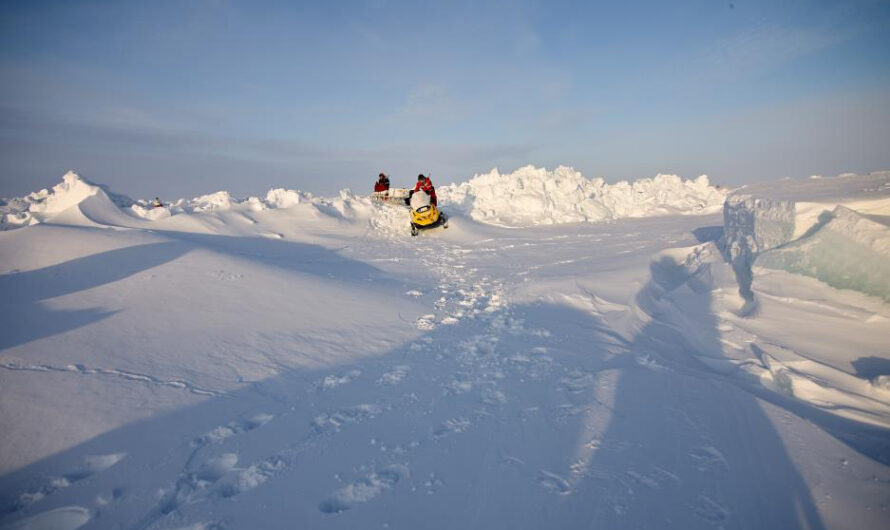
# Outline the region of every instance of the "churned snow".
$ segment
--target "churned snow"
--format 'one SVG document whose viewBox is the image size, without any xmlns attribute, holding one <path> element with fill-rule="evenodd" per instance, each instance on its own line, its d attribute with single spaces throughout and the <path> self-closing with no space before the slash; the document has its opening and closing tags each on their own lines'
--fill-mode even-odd
<svg viewBox="0 0 890 530">
<path fill-rule="evenodd" d="M 725 199 L 704 177 L 690 181 L 668 176 L 610 185 L 562 167 L 552 171 L 527 167 L 507 175 L 492 173 L 439 189 L 440 206 L 451 218 L 450 227 L 410 237 L 408 208 L 345 191 L 332 198 L 279 188 L 245 200 L 220 192 L 151 208 L 69 173 L 57 187 L 1 203 L 4 230 L 0 233 L 0 528 L 193 528 L 662 528 L 885 528 L 890 496 L 890 318 L 887 221 L 888 174 L 785 181 L 742 188 Z"/>
</svg>

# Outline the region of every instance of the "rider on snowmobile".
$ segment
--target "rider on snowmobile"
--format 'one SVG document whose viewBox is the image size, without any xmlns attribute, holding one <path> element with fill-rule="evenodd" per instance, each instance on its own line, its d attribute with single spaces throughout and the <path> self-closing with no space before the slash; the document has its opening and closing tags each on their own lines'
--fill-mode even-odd
<svg viewBox="0 0 890 530">
<path fill-rule="evenodd" d="M 419 174 L 418 177 L 417 182 L 412 192 L 423 191 L 427 193 L 430 197 L 430 201 L 432 205 L 437 206 L 437 198 L 435 189 L 430 179 L 422 174 Z"/>
</svg>

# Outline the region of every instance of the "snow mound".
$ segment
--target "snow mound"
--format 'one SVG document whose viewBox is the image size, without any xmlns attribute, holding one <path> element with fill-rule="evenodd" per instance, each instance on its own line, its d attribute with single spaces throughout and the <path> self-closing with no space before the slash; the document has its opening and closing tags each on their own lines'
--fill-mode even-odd
<svg viewBox="0 0 890 530">
<path fill-rule="evenodd" d="M 661 175 L 632 182 L 624 181 L 609 185 L 602 178 L 588 179 L 570 167 L 560 166 L 553 171 L 528 165 L 510 174 L 501 174 L 496 168 L 487 174 L 475 176 L 469 181 L 440 188 L 439 195 L 443 202 L 463 212 L 478 221 L 508 226 L 523 226 L 585 222 L 596 222 L 629 217 L 640 217 L 676 214 L 704 214 L 719 211 L 726 194 L 716 187 L 711 186 L 707 176 L 703 175 L 694 180 L 684 180 L 675 175 Z"/>
<path fill-rule="evenodd" d="M 307 201 L 311 201 L 312 195 L 295 190 L 290 190 L 281 188 L 277 188 L 269 191 L 266 196 L 265 203 L 269 208 L 288 208 Z"/>
<path fill-rule="evenodd" d="M 189 199 L 178 199 L 170 202 L 162 207 L 154 207 L 151 200 L 138 200 L 131 207 L 133 215 L 152 221 L 178 214 L 211 214 L 216 212 L 237 211 L 257 212 L 269 209 L 287 209 L 301 204 L 312 203 L 313 199 L 312 195 L 301 191 L 281 188 L 269 190 L 264 198 L 252 196 L 242 200 L 236 199 L 226 190 Z"/>
<path fill-rule="evenodd" d="M 231 209 L 232 205 L 236 202 L 227 191 L 220 191 L 215 193 L 201 196 L 192 200 L 190 206 L 190 210 L 197 213 L 210 212 L 216 210 L 226 210 Z"/>
<path fill-rule="evenodd" d="M 754 263 L 810 276 L 836 287 L 855 289 L 890 300 L 890 269 L 886 266 L 890 247 L 890 230 L 887 226 L 890 218 L 890 172 L 878 172 L 865 175 L 846 175 L 834 178 L 783 182 L 779 187 L 774 184 L 745 187 L 730 195 L 724 205 L 724 232 L 727 257 L 733 266 L 742 296 L 753 303 L 754 297 L 752 288 Z"/>
<path fill-rule="evenodd" d="M 0 211 L 3 229 L 35 224 L 49 220 L 60 220 L 73 224 L 107 224 L 120 221 L 121 207 L 128 207 L 135 203 L 125 196 L 112 193 L 104 186 L 92 183 L 70 170 L 62 177 L 62 181 L 51 189 L 43 189 L 24 197 L 3 201 Z"/>
</svg>

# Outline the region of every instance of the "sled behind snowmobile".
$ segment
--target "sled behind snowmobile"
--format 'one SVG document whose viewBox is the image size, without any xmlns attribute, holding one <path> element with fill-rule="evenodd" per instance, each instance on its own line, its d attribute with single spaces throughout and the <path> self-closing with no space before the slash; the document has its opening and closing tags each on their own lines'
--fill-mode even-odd
<svg viewBox="0 0 890 530">
<path fill-rule="evenodd" d="M 389 190 L 377 192 L 373 192 L 371 196 L 372 200 L 398 206 L 404 206 L 410 194 L 410 190 L 403 188 L 390 188 Z"/>
</svg>

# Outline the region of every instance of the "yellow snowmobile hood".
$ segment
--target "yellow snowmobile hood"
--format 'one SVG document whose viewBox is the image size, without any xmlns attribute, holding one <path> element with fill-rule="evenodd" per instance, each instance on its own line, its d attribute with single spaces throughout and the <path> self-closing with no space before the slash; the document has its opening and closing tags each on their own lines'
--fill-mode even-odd
<svg viewBox="0 0 890 530">
<path fill-rule="evenodd" d="M 440 216 L 439 211 L 435 205 L 431 204 L 427 207 L 423 207 L 416 210 L 411 209 L 411 215 L 412 223 L 418 226 L 428 226 L 437 222 Z"/>
</svg>

